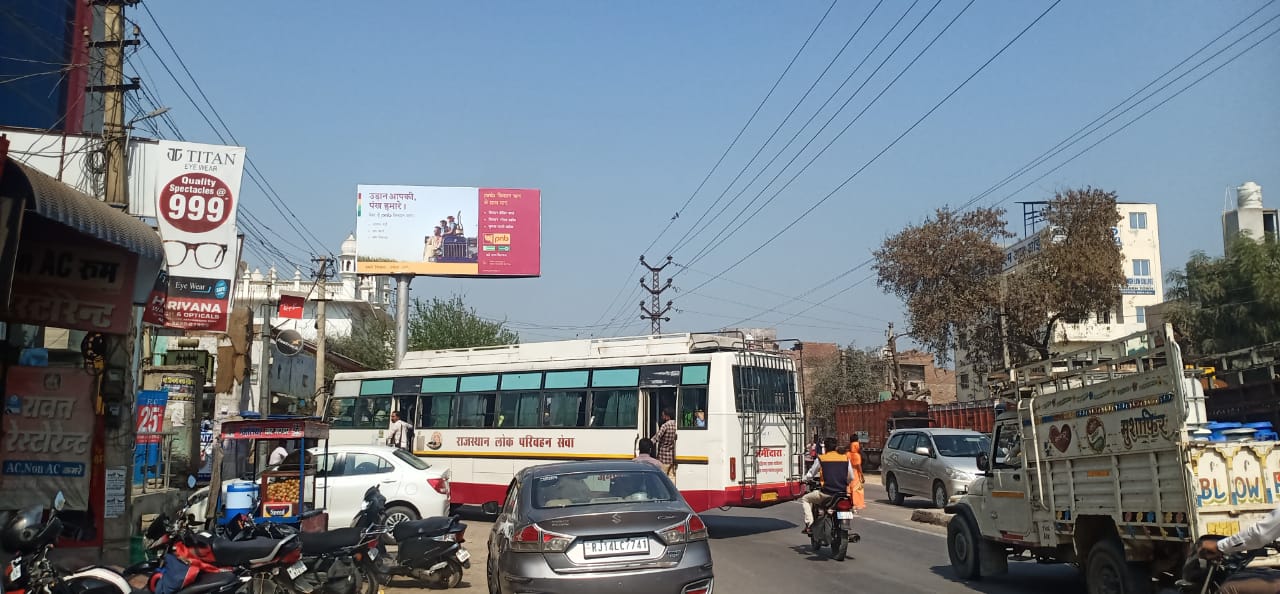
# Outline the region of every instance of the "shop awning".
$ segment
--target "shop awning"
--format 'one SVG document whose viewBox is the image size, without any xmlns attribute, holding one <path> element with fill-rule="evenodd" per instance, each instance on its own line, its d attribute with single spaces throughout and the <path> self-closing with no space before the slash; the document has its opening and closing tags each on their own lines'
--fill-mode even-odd
<svg viewBox="0 0 1280 594">
<path fill-rule="evenodd" d="M 134 303 L 144 303 L 164 262 L 163 245 L 157 231 L 134 217 L 22 163 L 7 157 L 0 182 L 0 196 L 22 200 L 28 212 L 69 227 L 81 233 L 122 248 L 138 256 L 137 282 Z"/>
</svg>

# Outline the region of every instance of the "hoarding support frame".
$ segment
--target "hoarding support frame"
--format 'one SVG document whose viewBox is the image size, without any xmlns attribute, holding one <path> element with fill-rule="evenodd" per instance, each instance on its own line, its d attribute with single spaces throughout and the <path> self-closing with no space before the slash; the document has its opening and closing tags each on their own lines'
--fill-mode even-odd
<svg viewBox="0 0 1280 594">
<path fill-rule="evenodd" d="M 409 287 L 413 275 L 396 275 L 397 289 L 396 320 L 396 368 L 400 366 L 407 351 L 409 316 Z"/>
</svg>

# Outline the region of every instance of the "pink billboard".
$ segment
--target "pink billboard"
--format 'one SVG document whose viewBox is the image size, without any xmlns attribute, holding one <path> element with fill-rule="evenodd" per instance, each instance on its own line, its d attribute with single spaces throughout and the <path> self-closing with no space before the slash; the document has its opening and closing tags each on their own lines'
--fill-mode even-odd
<svg viewBox="0 0 1280 594">
<path fill-rule="evenodd" d="M 465 277 L 535 277 L 540 275 L 540 191 L 535 189 L 360 185 L 357 197 L 357 273 L 372 275 L 411 275 Z"/>
</svg>

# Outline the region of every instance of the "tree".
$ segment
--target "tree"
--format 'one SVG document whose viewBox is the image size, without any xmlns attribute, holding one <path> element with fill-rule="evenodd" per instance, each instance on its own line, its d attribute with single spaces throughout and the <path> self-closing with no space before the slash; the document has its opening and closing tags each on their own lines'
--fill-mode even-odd
<svg viewBox="0 0 1280 594">
<path fill-rule="evenodd" d="M 1123 258 L 1113 230 L 1119 220 L 1114 193 L 1087 188 L 1060 192 L 1044 208 L 1046 227 L 1023 253 L 1007 256 L 1001 242 L 1014 236 L 1003 228 L 1003 209 L 983 208 L 961 213 L 943 207 L 922 224 L 910 226 L 887 239 L 874 256 L 879 286 L 905 300 L 910 336 L 945 364 L 957 347 L 965 349 L 970 362 L 981 372 L 1002 366 L 1006 347 L 1012 365 L 1049 358 L 1059 322 L 1081 320 L 1090 313 L 1114 309 L 1124 286 Z"/>
<path fill-rule="evenodd" d="M 507 328 L 505 321 L 493 321 L 480 317 L 473 308 L 468 307 L 461 296 L 455 295 L 448 300 L 433 298 L 430 302 L 414 301 L 409 323 L 408 342 L 410 350 L 430 350 L 518 344 L 519 334 Z"/>
<path fill-rule="evenodd" d="M 1213 259 L 1202 252 L 1194 252 L 1184 269 L 1171 272 L 1168 276 L 1170 287 L 1168 294 L 1170 301 L 1167 317 L 1184 335 L 1187 349 L 1196 354 L 1217 354 L 1280 340 L 1280 245 L 1272 241 L 1259 242 L 1246 237 L 1239 237 L 1233 241 L 1225 256 Z"/>
<path fill-rule="evenodd" d="M 843 404 L 873 402 L 878 400 L 878 394 L 882 387 L 882 376 L 877 367 L 878 361 L 873 354 L 851 346 L 843 348 L 837 355 L 805 361 L 804 372 L 810 385 L 810 393 L 806 395 L 811 421 L 820 427 L 826 427 L 828 434 L 835 426 L 835 411 L 837 406 Z"/>
<path fill-rule="evenodd" d="M 374 370 L 392 369 L 395 362 L 394 352 L 395 330 L 394 321 L 388 316 L 380 312 L 358 314 L 353 318 L 350 335 L 330 337 L 326 341 L 326 349 L 354 360 Z M 332 376 L 334 368 L 330 365 L 327 369 Z"/>
</svg>

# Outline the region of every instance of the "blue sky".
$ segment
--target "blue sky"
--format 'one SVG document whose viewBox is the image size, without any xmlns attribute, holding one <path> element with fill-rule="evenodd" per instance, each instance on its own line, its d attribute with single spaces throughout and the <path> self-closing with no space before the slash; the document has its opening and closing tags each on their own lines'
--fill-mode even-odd
<svg viewBox="0 0 1280 594">
<path fill-rule="evenodd" d="M 232 1 L 205 3 L 148 1 L 155 17 L 230 128 L 305 226 L 334 250 L 354 227 L 353 199 L 357 183 L 541 188 L 543 195 L 543 277 L 513 280 L 419 278 L 412 283 L 415 298 L 463 292 L 484 316 L 508 319 L 526 340 L 643 333 L 636 260 L 701 182 L 829 6 L 829 1 L 763 2 L 394 2 L 330 4 Z M 805 133 L 736 203 L 672 254 L 680 265 L 671 330 L 704 330 L 747 319 L 746 325 L 780 325 L 779 334 L 815 340 L 880 344 L 887 321 L 903 321 L 898 300 L 879 291 L 865 268 L 815 289 L 864 260 L 885 236 L 947 204 L 962 204 L 1049 148 L 1266 3 L 1257 1 L 1063 2 L 939 110 L 789 231 L 724 276 L 692 291 L 777 233 L 871 159 L 1051 4 L 1048 0 L 977 1 L 855 124 L 766 208 L 695 261 L 695 256 L 794 154 L 936 1 L 886 0 L 788 123 L 713 211 L 716 215 L 800 127 L 905 11 L 906 19 Z M 1279 26 L 1279 19 L 1112 124 L 981 202 L 990 205 L 1030 182 L 1006 202 L 1047 199 L 1057 189 L 1089 185 L 1118 191 L 1121 200 L 1158 203 L 1165 271 L 1183 264 L 1192 250 L 1221 251 L 1220 217 L 1226 189 L 1252 179 L 1263 186 L 1266 203 L 1280 205 L 1280 35 L 1271 38 L 1201 83 L 1055 172 L 1036 178 Z M 873 3 L 841 0 L 725 161 L 651 251 L 658 261 L 726 188 L 871 10 Z M 761 200 L 767 199 L 861 110 L 968 3 L 945 0 Z M 133 57 L 154 76 L 143 82 L 164 103 L 188 140 L 218 142 L 216 137 L 159 66 L 156 55 L 178 68 L 143 9 L 129 12 L 154 46 Z M 292 243 L 302 244 L 255 187 L 246 184 L 243 204 Z M 1241 34 L 1280 13 L 1277 2 L 1236 31 Z M 843 291 L 817 308 L 788 296 L 818 302 Z M 299 262 L 304 251 L 281 244 Z"/>
</svg>

